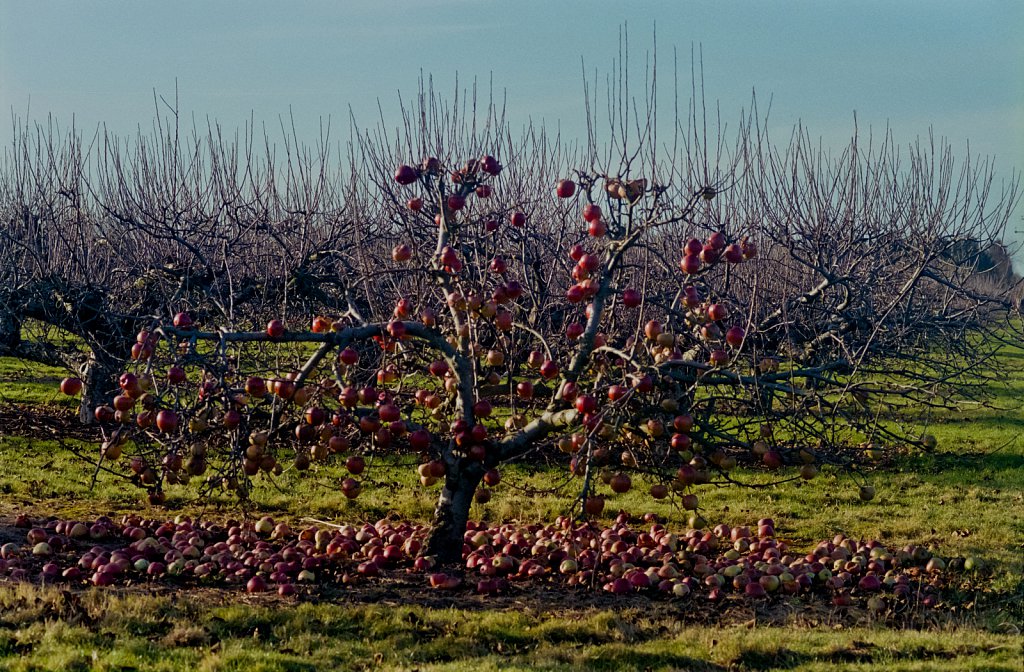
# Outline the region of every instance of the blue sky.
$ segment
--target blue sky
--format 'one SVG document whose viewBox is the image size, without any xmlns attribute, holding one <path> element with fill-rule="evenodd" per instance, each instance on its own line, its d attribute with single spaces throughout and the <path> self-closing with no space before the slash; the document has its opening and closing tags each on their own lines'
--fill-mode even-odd
<svg viewBox="0 0 1024 672">
<path fill-rule="evenodd" d="M 708 98 L 719 101 L 725 118 L 735 119 L 755 88 L 760 101 L 773 100 L 771 124 L 778 142 L 799 119 L 828 146 L 839 147 L 850 137 L 854 112 L 862 129 L 891 127 L 902 145 L 928 133 L 949 139 L 959 157 L 967 153 L 995 156 L 1000 176 L 1024 166 L 1024 0 L 941 1 L 655 2 L 590 0 L 585 2 L 455 0 L 298 2 L 147 2 L 0 1 L 0 144 L 10 142 L 12 114 L 41 121 L 50 113 L 65 126 L 73 118 L 87 130 L 102 122 L 118 134 L 149 128 L 154 115 L 153 90 L 172 98 L 177 80 L 181 110 L 202 120 L 210 117 L 233 129 L 252 116 L 276 130 L 279 117 L 292 111 L 300 137 L 316 140 L 320 119 L 331 116 L 337 139 L 347 132 L 349 106 L 363 125 L 376 123 L 378 99 L 388 116 L 397 112 L 397 91 L 413 95 L 421 71 L 430 74 L 443 92 L 474 79 L 506 92 L 513 124 L 542 120 L 572 138 L 583 138 L 581 58 L 588 71 L 606 73 L 617 54 L 620 25 L 628 21 L 632 58 L 639 64 L 650 49 L 655 25 L 660 61 L 667 68 L 675 46 L 686 69 L 692 45 L 702 46 Z M 1024 228 L 1018 213 L 1013 228 Z"/>
</svg>

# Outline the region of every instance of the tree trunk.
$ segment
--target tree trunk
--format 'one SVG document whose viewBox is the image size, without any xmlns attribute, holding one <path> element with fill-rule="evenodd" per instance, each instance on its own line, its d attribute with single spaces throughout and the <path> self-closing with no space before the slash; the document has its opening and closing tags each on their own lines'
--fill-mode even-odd
<svg viewBox="0 0 1024 672">
<path fill-rule="evenodd" d="M 9 310 L 4 309 L 0 311 L 0 350 L 7 351 L 15 351 L 20 344 L 21 338 L 21 322 L 13 312 Z"/>
<path fill-rule="evenodd" d="M 462 561 L 463 540 L 475 492 L 484 472 L 481 464 L 470 464 L 459 470 L 453 470 L 447 475 L 436 506 L 431 531 L 424 548 L 423 555 L 433 555 L 440 565 L 459 565 Z"/>
<path fill-rule="evenodd" d="M 117 379 L 121 367 L 121 363 L 102 356 L 97 357 L 94 352 L 81 368 L 81 376 L 84 383 L 79 414 L 81 424 L 90 424 L 95 421 L 94 414 L 95 408 L 110 403 L 118 388 Z"/>
</svg>

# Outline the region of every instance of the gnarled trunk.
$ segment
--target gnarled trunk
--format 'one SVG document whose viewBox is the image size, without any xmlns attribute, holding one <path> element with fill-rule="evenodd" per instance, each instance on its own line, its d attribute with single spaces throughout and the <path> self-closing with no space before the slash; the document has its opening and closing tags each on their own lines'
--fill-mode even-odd
<svg viewBox="0 0 1024 672">
<path fill-rule="evenodd" d="M 97 407 L 110 403 L 118 388 L 117 379 L 122 363 L 105 356 L 92 353 L 85 364 L 81 366 L 80 372 L 84 385 L 79 412 L 79 416 L 81 424 L 90 424 L 95 421 L 94 411 Z"/>
<path fill-rule="evenodd" d="M 476 463 L 464 466 L 460 469 L 450 471 L 446 476 L 435 510 L 431 531 L 422 554 L 434 556 L 440 565 L 461 565 L 464 534 L 475 492 L 484 472 L 482 465 Z"/>
</svg>

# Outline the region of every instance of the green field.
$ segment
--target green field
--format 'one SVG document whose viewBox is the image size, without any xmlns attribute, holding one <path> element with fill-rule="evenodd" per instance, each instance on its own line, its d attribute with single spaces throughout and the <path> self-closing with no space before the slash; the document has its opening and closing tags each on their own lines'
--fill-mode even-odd
<svg viewBox="0 0 1024 672">
<path fill-rule="evenodd" d="M 930 431 L 940 439 L 936 453 L 906 452 L 867 475 L 879 493 L 872 502 L 862 502 L 850 477 L 825 470 L 817 479 L 757 489 L 706 487 L 700 498 L 709 522 L 739 524 L 773 516 L 778 534 L 806 548 L 837 533 L 883 540 L 887 545 L 934 544 L 944 556 L 980 555 L 987 570 L 949 599 L 954 607 L 875 622 L 866 614 L 783 602 L 756 606 L 738 599 L 710 610 L 691 603 L 588 595 L 569 605 L 563 595 L 521 594 L 490 600 L 469 594 L 441 599 L 427 591 L 385 590 L 378 593 L 314 592 L 296 602 L 220 590 L 113 589 L 69 592 L 23 585 L 0 587 L 0 669 L 95 669 L 110 670 L 517 669 L 874 670 L 1021 670 L 1024 612 L 1024 350 L 1006 348 L 1000 363 L 1006 374 L 992 390 L 992 405 L 931 418 Z M 142 504 L 139 491 L 103 473 L 93 487 L 90 466 L 66 448 L 73 445 L 91 456 L 97 448 L 62 435 L 62 447 L 46 417 L 73 409 L 55 390 L 63 372 L 0 358 L 0 518 L 6 526 L 15 512 L 83 518 L 137 510 L 159 519 L 183 512 L 215 518 L 241 515 L 234 502 L 198 502 L 192 489 L 173 487 L 168 490 L 171 512 Z M 256 488 L 251 513 L 300 521 L 306 517 L 337 522 L 373 521 L 388 514 L 419 521 L 429 519 L 436 493 L 416 482 L 413 468 L 372 468 L 368 480 L 377 482 L 352 503 L 337 490 L 341 470 L 331 466 L 299 475 L 289 472 Z M 488 521 L 544 521 L 566 511 L 563 471 L 509 467 L 491 502 L 473 514 Z M 644 487 L 610 500 L 606 511 L 658 512 L 682 530 L 685 513 L 649 498 Z M 769 474 L 746 471 L 743 479 L 766 484 Z"/>
</svg>

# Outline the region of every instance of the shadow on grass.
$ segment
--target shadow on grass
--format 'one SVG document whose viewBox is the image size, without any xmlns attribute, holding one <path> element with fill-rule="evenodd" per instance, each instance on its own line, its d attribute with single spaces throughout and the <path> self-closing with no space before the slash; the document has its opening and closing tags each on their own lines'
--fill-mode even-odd
<svg viewBox="0 0 1024 672">
<path fill-rule="evenodd" d="M 934 485 L 951 486 L 980 485 L 987 488 L 1004 489 L 1024 489 L 1024 455 L 997 452 L 983 455 L 925 454 L 906 457 L 899 461 L 899 465 L 903 470 L 928 475 L 927 480 Z"/>
<path fill-rule="evenodd" d="M 661 653 L 647 653 L 623 648 L 612 651 L 602 650 L 599 656 L 590 657 L 583 661 L 582 669 L 593 670 L 606 670 L 610 672 L 618 672 L 622 670 L 653 670 L 657 669 L 684 670 L 696 672 L 723 672 L 737 668 L 720 665 L 713 662 L 679 654 Z M 737 669 L 773 669 L 771 668 L 744 668 Z"/>
<path fill-rule="evenodd" d="M 868 665 L 875 663 L 883 664 L 904 661 L 951 661 L 962 656 L 972 656 L 984 652 L 980 647 L 963 647 L 953 650 L 916 645 L 901 649 L 883 647 L 871 642 L 855 640 L 846 645 L 812 653 L 799 652 L 783 647 L 758 647 L 744 650 L 731 660 L 727 669 L 735 669 L 764 671 L 792 669 L 814 663 L 820 665 L 823 670 L 827 664 Z"/>
</svg>

